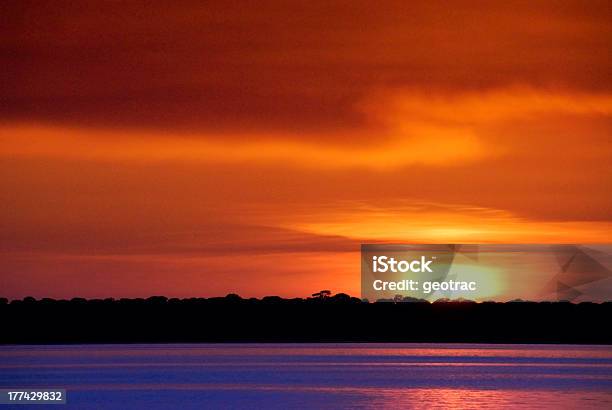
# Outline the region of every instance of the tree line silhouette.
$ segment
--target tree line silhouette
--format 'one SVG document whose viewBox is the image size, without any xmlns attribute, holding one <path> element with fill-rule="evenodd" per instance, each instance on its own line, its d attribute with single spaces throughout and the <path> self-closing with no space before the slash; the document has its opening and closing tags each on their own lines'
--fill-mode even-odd
<svg viewBox="0 0 612 410">
<path fill-rule="evenodd" d="M 304 299 L 300 298 L 286 299 L 276 296 L 246 299 L 232 293 L 224 297 L 182 299 L 153 296 L 146 299 L 92 299 L 74 298 L 70 300 L 36 299 L 31 297 L 10 301 L 0 297 L 0 314 L 3 324 L 0 340 L 2 344 L 55 343 L 163 343 L 186 342 L 471 342 L 494 343 L 565 343 L 612 344 L 612 338 L 607 330 L 612 311 L 612 302 L 599 303 L 541 302 L 484 302 L 439 300 L 432 303 L 424 300 L 401 297 L 371 303 L 342 293 L 334 295 L 327 289 Z"/>
</svg>

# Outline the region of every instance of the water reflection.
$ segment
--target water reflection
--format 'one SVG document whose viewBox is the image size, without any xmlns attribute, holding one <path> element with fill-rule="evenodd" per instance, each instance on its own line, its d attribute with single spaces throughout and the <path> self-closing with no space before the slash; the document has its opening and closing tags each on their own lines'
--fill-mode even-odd
<svg viewBox="0 0 612 410">
<path fill-rule="evenodd" d="M 432 407 L 455 408 L 486 407 L 499 408 L 520 406 L 556 408 L 579 407 L 612 408 L 612 347 L 606 346 L 476 345 L 392 344 L 360 344 L 242 345 L 107 345 L 83 346 L 0 346 L 0 387 L 63 387 L 69 391 L 69 408 L 173 408 L 180 402 L 183 409 L 209 407 L 300 407 L 365 408 Z"/>
<path fill-rule="evenodd" d="M 360 404 L 364 408 L 378 409 L 383 408 L 401 408 L 424 409 L 438 408 L 451 409 L 480 409 L 551 408 L 560 409 L 609 408 L 612 403 L 612 393 L 608 392 L 578 391 L 539 391 L 467 389 L 380 389 L 371 394 L 365 402 Z"/>
</svg>

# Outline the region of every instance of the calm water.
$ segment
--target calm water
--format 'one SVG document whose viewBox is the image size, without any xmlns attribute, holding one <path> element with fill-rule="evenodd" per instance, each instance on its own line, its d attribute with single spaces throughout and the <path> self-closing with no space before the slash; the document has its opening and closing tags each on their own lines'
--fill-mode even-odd
<svg viewBox="0 0 612 410">
<path fill-rule="evenodd" d="M 275 345 L 223 344 L 214 345 L 0 346 L 0 388 L 52 387 L 68 389 L 68 405 L 53 408 L 105 409 L 110 408 L 175 409 L 276 407 L 357 408 L 405 407 L 498 408 L 522 406 L 533 408 L 587 408 L 612 409 L 612 346 L 596 346 L 381 344 L 281 344 Z"/>
</svg>

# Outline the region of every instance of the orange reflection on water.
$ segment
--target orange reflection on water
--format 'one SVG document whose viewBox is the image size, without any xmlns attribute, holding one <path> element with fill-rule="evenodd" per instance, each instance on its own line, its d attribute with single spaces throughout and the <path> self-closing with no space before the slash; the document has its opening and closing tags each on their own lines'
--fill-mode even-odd
<svg viewBox="0 0 612 410">
<path fill-rule="evenodd" d="M 400 408 L 423 409 L 439 408 L 450 409 L 476 409 L 489 408 L 494 409 L 517 408 L 592 408 L 603 403 L 612 403 L 612 393 L 603 391 L 563 391 L 559 390 L 547 391 L 473 389 L 431 388 L 424 389 L 378 389 L 371 394 L 371 399 L 365 408 L 379 409 L 384 408 Z"/>
</svg>

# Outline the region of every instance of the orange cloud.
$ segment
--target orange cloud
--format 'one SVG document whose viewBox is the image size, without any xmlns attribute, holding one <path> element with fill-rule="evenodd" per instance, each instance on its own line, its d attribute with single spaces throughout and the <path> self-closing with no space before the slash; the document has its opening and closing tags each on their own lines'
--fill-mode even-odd
<svg viewBox="0 0 612 410">
<path fill-rule="evenodd" d="M 361 110 L 377 121 L 381 121 L 394 127 L 411 129 L 414 124 L 470 125 L 475 126 L 505 121 L 540 117 L 549 114 L 595 115 L 608 116 L 612 115 L 612 95 L 605 93 L 592 93 L 523 87 L 517 86 L 485 90 L 449 93 L 439 92 L 427 92 L 417 89 L 409 90 L 395 89 L 379 91 L 361 104 Z"/>
<path fill-rule="evenodd" d="M 219 137 L 199 134 L 175 134 L 148 132 L 108 131 L 25 125 L 0 127 L 0 155 L 7 157 L 45 157 L 84 160 L 155 162 L 160 161 L 197 161 L 210 163 L 285 164 L 314 168 L 345 168 L 360 167 L 374 169 L 386 169 L 418 164 L 429 165 L 448 165 L 476 160 L 490 154 L 495 149 L 486 147 L 472 135 L 453 135 L 446 138 L 442 135 L 419 138 L 396 138 L 392 140 L 381 138 L 380 144 L 352 145 L 327 144 L 285 135 L 247 135 L 224 140 Z"/>
<path fill-rule="evenodd" d="M 408 204 L 397 204 L 385 207 L 356 203 L 340 203 L 334 210 L 329 208 L 317 214 L 299 215 L 292 216 L 292 221 L 286 222 L 285 227 L 317 235 L 338 235 L 362 242 L 431 243 L 604 243 L 610 240 L 609 234 L 612 229 L 612 222 L 578 222 L 574 221 L 560 222 L 537 221 L 520 218 L 506 211 L 461 205 L 424 203 L 412 202 Z"/>
<path fill-rule="evenodd" d="M 232 135 L 204 133 L 124 131 L 28 125 L 7 125 L 0 127 L 0 155 L 12 156 L 56 157 L 87 160 L 152 161 L 200 161 L 212 163 L 280 164 L 320 168 L 349 168 L 390 169 L 414 165 L 454 165 L 512 153 L 504 151 L 513 147 L 498 138 L 489 138 L 510 122 L 526 118 L 536 119 L 542 115 L 609 116 L 612 112 L 612 95 L 576 94 L 513 88 L 480 93 L 428 95 L 420 92 L 395 91 L 389 95 L 373 97 L 360 107 L 375 123 L 372 130 L 356 133 L 359 141 L 338 143 L 338 134 L 331 135 L 328 143 L 320 135 L 264 133 Z"/>
</svg>

